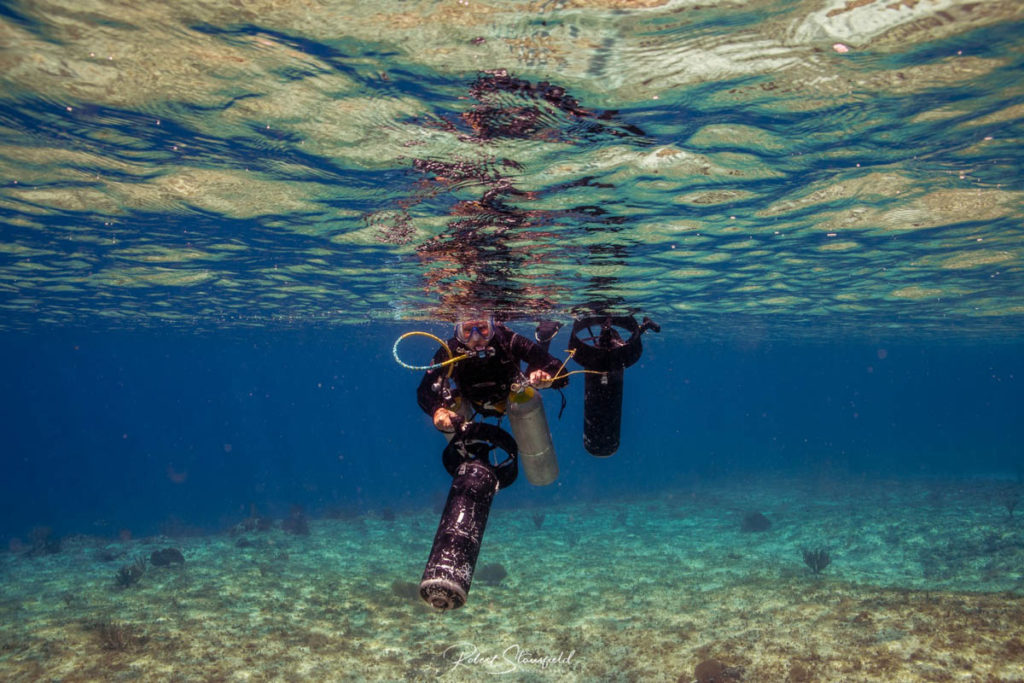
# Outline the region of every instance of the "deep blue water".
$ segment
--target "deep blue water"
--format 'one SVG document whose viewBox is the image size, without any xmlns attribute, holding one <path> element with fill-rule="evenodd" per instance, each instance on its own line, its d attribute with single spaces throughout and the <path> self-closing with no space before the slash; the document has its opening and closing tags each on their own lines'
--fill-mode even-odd
<svg viewBox="0 0 1024 683">
<path fill-rule="evenodd" d="M 0 487 L 0 532 L 4 541 L 26 537 L 35 526 L 51 526 L 57 534 L 83 533 L 114 537 L 124 528 L 134 535 L 223 530 L 247 515 L 251 505 L 280 518 L 296 503 L 315 516 L 342 509 L 376 512 L 438 506 L 451 481 L 439 461 L 444 442 L 414 402 L 419 374 L 396 365 L 390 352 L 396 336 L 421 325 L 197 334 L 173 331 L 124 333 L 67 330 L 0 337 L 4 467 Z M 668 326 L 660 335 L 646 334 L 644 357 L 626 372 L 622 444 L 616 456 L 603 460 L 587 455 L 581 444 L 583 384 L 578 375 L 565 391 L 568 403 L 560 421 L 558 392 L 544 394 L 561 467 L 560 481 L 546 488 L 533 488 L 523 476 L 497 499 L 496 507 L 638 495 L 655 497 L 712 479 L 751 479 L 791 472 L 832 478 L 995 475 L 1019 480 L 1024 470 L 1024 355 L 1021 343 L 916 343 L 893 341 L 826 343 L 767 342 L 738 345 L 693 342 Z M 564 349 L 568 330 L 563 330 L 551 349 Z M 447 327 L 432 326 L 434 334 L 447 334 Z"/>
</svg>

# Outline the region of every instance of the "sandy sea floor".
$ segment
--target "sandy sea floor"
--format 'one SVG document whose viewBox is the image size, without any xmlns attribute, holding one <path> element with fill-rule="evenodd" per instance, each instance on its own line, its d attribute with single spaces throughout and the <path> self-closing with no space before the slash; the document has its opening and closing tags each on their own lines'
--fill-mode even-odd
<svg viewBox="0 0 1024 683">
<path fill-rule="evenodd" d="M 518 510 L 513 495 L 498 493 L 477 567 L 499 562 L 509 574 L 495 584 L 476 579 L 465 608 L 439 614 L 408 593 L 422 573 L 439 516 L 437 510 L 310 520 L 310 535 L 293 535 L 282 530 L 181 538 L 160 537 L 120 541 L 82 536 L 64 539 L 59 554 L 0 554 L 0 679 L 7 681 L 182 680 L 444 680 L 696 681 L 701 663 L 718 660 L 723 681 L 1024 681 L 1024 508 L 1011 517 L 1008 504 L 1018 486 L 1000 481 L 782 480 L 704 485 L 647 498 Z M 133 586 L 118 586 L 119 568 L 168 546 L 182 550 L 185 565 L 151 566 Z M 805 566 L 801 550 L 827 548 L 832 562 L 818 575 Z M 772 522 L 766 531 L 742 531 L 745 514 L 761 512 Z"/>
</svg>

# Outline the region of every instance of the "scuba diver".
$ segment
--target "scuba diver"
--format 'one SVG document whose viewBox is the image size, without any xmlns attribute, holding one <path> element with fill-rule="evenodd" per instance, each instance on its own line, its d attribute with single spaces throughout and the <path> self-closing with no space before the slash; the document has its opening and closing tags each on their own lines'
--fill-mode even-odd
<svg viewBox="0 0 1024 683">
<path fill-rule="evenodd" d="M 515 401 L 516 388 L 528 384 L 536 388 L 563 388 L 569 380 L 559 375 L 564 363 L 547 352 L 547 344 L 558 328 L 544 327 L 540 329 L 536 343 L 496 322 L 492 314 L 464 319 L 456 323 L 454 336 L 434 355 L 434 364 L 440 364 L 448 358 L 464 355 L 469 357 L 446 367 L 437 367 L 426 372 L 417 390 L 418 405 L 431 417 L 436 428 L 450 439 L 460 421 L 469 423 L 477 414 L 487 417 L 502 417 L 508 409 L 510 396 Z M 519 367 L 522 361 L 528 365 L 524 374 Z"/>
<path fill-rule="evenodd" d="M 495 322 L 493 314 L 475 316 L 456 322 L 454 336 L 447 341 L 434 337 L 441 344 L 417 389 L 418 404 L 449 441 L 441 460 L 453 479 L 419 588 L 420 597 L 433 607 L 443 610 L 458 608 L 466 602 L 494 494 L 514 483 L 521 463 L 531 485 L 546 486 L 558 477 L 558 466 L 539 389 L 567 385 L 564 363 L 549 354 L 546 348 L 559 326 L 551 322 L 538 327 L 536 343 Z M 513 436 L 493 424 L 473 421 L 478 416 L 500 418 L 507 415 Z M 507 455 L 499 461 L 495 456 L 503 452 Z"/>
<path fill-rule="evenodd" d="M 466 603 L 494 495 L 516 481 L 520 465 L 531 485 L 546 486 L 557 480 L 559 469 L 539 389 L 564 387 L 569 381 L 564 364 L 547 351 L 561 324 L 550 321 L 539 322 L 535 333 L 536 343 L 496 322 L 490 313 L 457 321 L 454 336 L 446 341 L 425 332 L 412 332 L 399 336 L 392 353 L 402 367 L 426 372 L 417 389 L 418 404 L 448 440 L 441 462 L 453 478 L 418 591 L 424 602 L 439 610 L 457 609 Z M 632 316 L 602 316 L 579 319 L 574 323 L 569 345 L 569 356 L 584 366 L 587 376 L 584 403 L 584 446 L 594 455 L 606 457 L 618 450 L 624 369 L 639 360 L 641 349 L 640 337 L 646 329 L 661 330 L 649 318 L 639 325 Z M 426 335 L 441 344 L 430 366 L 413 366 L 399 360 L 397 345 L 410 335 Z M 513 435 L 492 424 L 474 421 L 477 416 L 501 418 L 507 415 Z"/>
</svg>

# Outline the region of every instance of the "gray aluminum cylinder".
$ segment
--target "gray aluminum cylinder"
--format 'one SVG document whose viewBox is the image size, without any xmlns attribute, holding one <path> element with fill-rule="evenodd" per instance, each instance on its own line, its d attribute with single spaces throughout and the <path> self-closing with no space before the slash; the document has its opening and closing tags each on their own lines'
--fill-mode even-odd
<svg viewBox="0 0 1024 683">
<path fill-rule="evenodd" d="M 557 479 L 559 472 L 557 459 L 540 393 L 540 392 L 528 386 L 524 391 L 511 394 L 509 401 L 508 413 L 510 425 L 518 447 L 520 464 L 530 483 L 536 486 L 549 485 Z"/>
</svg>

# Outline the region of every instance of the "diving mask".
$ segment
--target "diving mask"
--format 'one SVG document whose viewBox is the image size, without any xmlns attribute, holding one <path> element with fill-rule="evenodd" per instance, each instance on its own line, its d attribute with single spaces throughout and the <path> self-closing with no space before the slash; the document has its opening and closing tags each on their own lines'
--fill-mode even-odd
<svg viewBox="0 0 1024 683">
<path fill-rule="evenodd" d="M 455 335 L 457 340 L 463 344 L 467 344 L 473 339 L 474 335 L 478 335 L 483 342 L 488 342 L 494 337 L 495 326 L 493 316 L 489 316 L 484 319 L 475 319 L 457 322 L 455 329 Z"/>
</svg>

